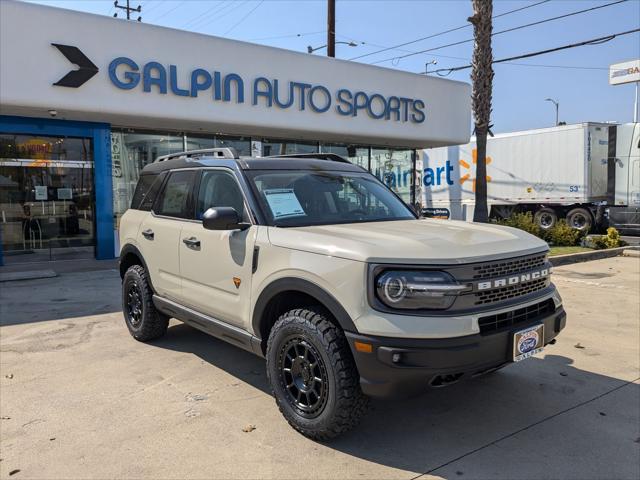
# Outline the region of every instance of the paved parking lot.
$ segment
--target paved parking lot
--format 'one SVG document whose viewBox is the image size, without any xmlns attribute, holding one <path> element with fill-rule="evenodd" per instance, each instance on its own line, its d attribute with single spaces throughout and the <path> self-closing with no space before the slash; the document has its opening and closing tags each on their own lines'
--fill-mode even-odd
<svg viewBox="0 0 640 480">
<path fill-rule="evenodd" d="M 179 323 L 173 323 L 166 337 L 151 344 L 139 344 L 129 336 L 119 311 L 119 278 L 115 270 L 61 273 L 58 278 L 0 283 L 0 478 L 274 478 L 491 478 L 636 479 L 640 477 L 640 259 L 618 257 L 557 268 L 553 276 L 563 295 L 569 323 L 557 343 L 538 356 L 483 378 L 433 391 L 424 396 L 406 401 L 376 402 L 358 430 L 330 443 L 315 443 L 294 432 L 282 418 L 268 392 L 262 360 Z"/>
</svg>

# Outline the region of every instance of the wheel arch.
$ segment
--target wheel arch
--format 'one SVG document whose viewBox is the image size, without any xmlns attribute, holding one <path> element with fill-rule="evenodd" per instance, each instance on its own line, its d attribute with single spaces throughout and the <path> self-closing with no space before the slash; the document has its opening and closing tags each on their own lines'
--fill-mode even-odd
<svg viewBox="0 0 640 480">
<path fill-rule="evenodd" d="M 152 290 L 155 293 L 148 267 L 147 266 L 143 256 L 137 247 L 131 244 L 127 244 L 122 247 L 119 262 L 119 270 L 121 279 L 123 278 L 127 270 L 133 265 L 141 265 L 147 272 L 147 279 Z"/>
<path fill-rule="evenodd" d="M 253 332 L 260 340 L 263 354 L 266 350 L 266 344 L 270 330 L 279 316 L 292 308 L 319 305 L 325 308 L 337 325 L 344 331 L 358 332 L 350 316 L 341 304 L 327 291 L 313 282 L 304 279 L 293 277 L 286 277 L 274 281 L 264 288 L 258 297 L 253 310 L 252 321 Z"/>
</svg>

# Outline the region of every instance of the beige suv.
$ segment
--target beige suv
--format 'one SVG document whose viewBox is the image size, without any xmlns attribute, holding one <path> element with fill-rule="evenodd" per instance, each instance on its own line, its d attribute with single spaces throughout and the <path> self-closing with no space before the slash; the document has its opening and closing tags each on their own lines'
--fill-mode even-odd
<svg viewBox="0 0 640 480">
<path fill-rule="evenodd" d="M 166 334 L 169 318 L 175 318 L 265 358 L 267 374 L 278 407 L 292 426 L 315 440 L 334 437 L 355 426 L 366 410 L 368 397 L 403 396 L 477 376 L 531 356 L 551 342 L 564 327 L 566 317 L 559 294 L 551 282 L 546 243 L 526 233 L 506 227 L 418 218 L 396 195 L 373 175 L 335 155 L 323 154 L 273 158 L 239 158 L 233 149 L 217 149 L 164 156 L 143 169 L 131 206 L 121 220 L 120 233 L 124 320 L 134 338 L 143 342 Z"/>
</svg>

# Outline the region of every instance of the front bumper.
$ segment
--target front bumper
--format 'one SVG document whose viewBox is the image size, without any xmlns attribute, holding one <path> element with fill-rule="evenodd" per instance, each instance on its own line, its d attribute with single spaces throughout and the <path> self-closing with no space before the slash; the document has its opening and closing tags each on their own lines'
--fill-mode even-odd
<svg viewBox="0 0 640 480">
<path fill-rule="evenodd" d="M 566 325 L 566 314 L 561 304 L 554 312 L 528 322 L 486 334 L 476 334 L 462 337 L 438 339 L 409 339 L 363 335 L 347 332 L 346 334 L 358 368 L 362 390 L 367 395 L 375 397 L 405 397 L 420 393 L 431 387 L 442 386 L 494 370 L 512 361 L 512 340 L 514 332 L 539 324 L 544 323 L 544 344 L 551 342 Z M 371 353 L 359 352 L 354 345 L 356 341 L 372 345 Z"/>
</svg>

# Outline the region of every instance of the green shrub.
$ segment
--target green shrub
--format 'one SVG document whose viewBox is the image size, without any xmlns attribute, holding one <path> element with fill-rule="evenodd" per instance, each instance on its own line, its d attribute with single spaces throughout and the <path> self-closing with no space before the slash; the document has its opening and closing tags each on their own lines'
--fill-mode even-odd
<svg viewBox="0 0 640 480">
<path fill-rule="evenodd" d="M 624 245 L 625 241 L 624 243 L 620 238 L 620 233 L 613 227 L 609 227 L 607 230 L 607 234 L 592 239 L 593 248 L 598 249 L 603 249 L 616 248 Z"/>
<path fill-rule="evenodd" d="M 497 223 L 503 225 L 520 229 L 526 231 L 526 232 L 542 238 L 543 232 L 535 222 L 533 216 L 531 212 L 526 212 L 522 213 L 513 213 L 509 218 L 501 220 Z"/>
<path fill-rule="evenodd" d="M 568 225 L 565 220 L 558 220 L 552 228 L 546 231 L 545 238 L 548 242 L 555 246 L 576 246 L 580 244 L 582 238 L 586 233 L 575 229 Z"/>
</svg>

